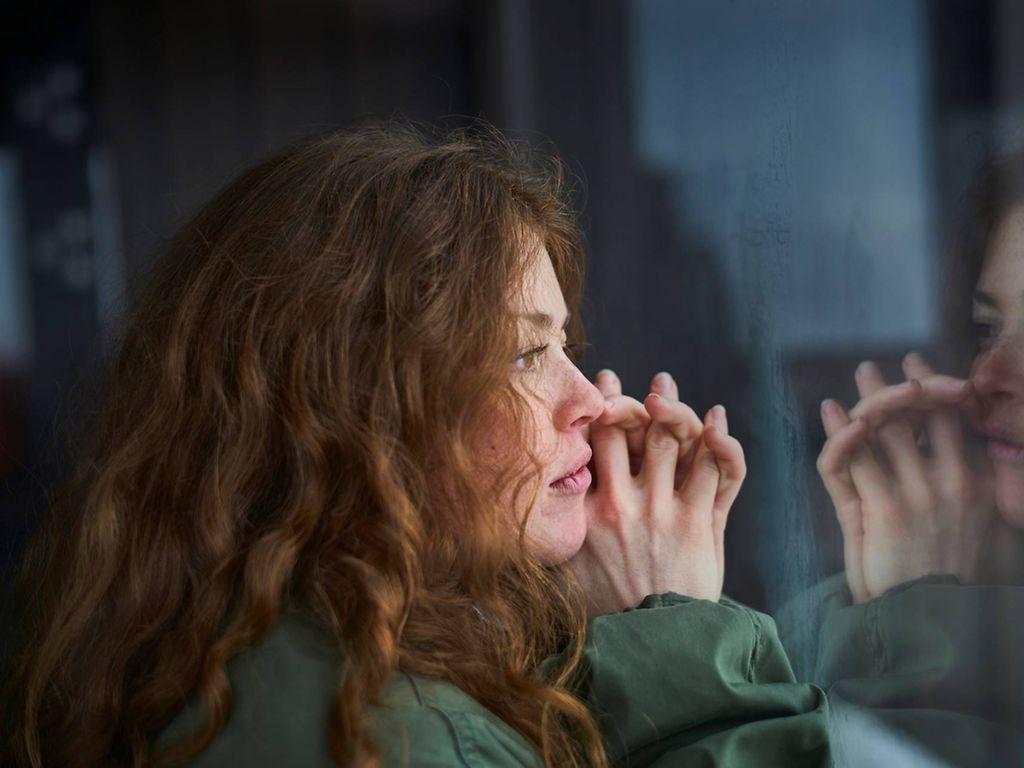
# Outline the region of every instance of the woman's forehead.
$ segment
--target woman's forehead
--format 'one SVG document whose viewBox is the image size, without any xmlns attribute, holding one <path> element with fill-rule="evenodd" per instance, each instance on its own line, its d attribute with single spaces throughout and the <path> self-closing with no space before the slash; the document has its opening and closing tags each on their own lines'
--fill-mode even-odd
<svg viewBox="0 0 1024 768">
<path fill-rule="evenodd" d="M 518 300 L 518 309 L 524 313 L 550 315 L 559 326 L 567 313 L 565 301 L 553 265 L 546 249 L 542 245 L 524 277 L 524 284 Z"/>
<path fill-rule="evenodd" d="M 977 285 L 977 295 L 991 298 L 1001 305 L 1012 306 L 1024 304 L 1024 205 L 1018 205 L 1010 210 L 999 222 L 992 234 Z"/>
</svg>

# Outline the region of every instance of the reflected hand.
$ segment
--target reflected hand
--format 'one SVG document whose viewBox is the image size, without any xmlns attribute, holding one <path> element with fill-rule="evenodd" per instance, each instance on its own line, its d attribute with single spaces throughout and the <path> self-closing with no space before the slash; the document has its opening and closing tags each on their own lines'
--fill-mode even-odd
<svg viewBox="0 0 1024 768">
<path fill-rule="evenodd" d="M 729 435 L 724 409 L 712 408 L 701 422 L 689 407 L 670 396 L 675 386 L 659 381 L 663 393 L 651 393 L 641 405 L 647 416 L 640 418 L 634 405 L 621 396 L 621 386 L 616 377 L 600 374 L 596 383 L 612 404 L 590 427 L 595 480 L 586 497 L 588 532 L 583 547 L 569 564 L 587 593 L 589 615 L 595 616 L 635 606 L 647 595 L 672 591 L 700 599 L 718 600 L 724 574 L 724 532 L 727 515 L 746 474 L 742 446 Z M 637 475 L 631 474 L 627 431 L 644 428 L 644 455 Z M 692 454 L 692 459 L 683 466 L 681 485 L 675 486 L 681 458 Z"/>
<path fill-rule="evenodd" d="M 835 400 L 822 403 L 822 420 L 828 438 L 818 458 L 817 468 L 833 502 L 843 535 L 847 578 L 856 603 L 866 602 L 896 585 L 928 574 L 951 573 L 968 582 L 976 578 L 984 539 L 993 511 L 991 472 L 968 466 L 959 408 L 971 395 L 970 382 L 936 374 L 920 355 L 911 354 L 904 358 L 903 369 L 908 381 L 898 385 L 887 385 L 877 366 L 868 361 L 859 366 L 855 377 L 861 399 L 848 414 Z"/>
</svg>

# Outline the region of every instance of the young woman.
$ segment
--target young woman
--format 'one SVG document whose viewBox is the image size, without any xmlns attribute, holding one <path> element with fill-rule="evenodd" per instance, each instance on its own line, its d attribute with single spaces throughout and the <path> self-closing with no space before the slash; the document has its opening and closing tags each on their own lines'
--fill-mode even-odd
<svg viewBox="0 0 1024 768">
<path fill-rule="evenodd" d="M 970 302 L 951 301 L 952 328 L 960 329 L 959 313 L 970 317 L 976 342 L 967 379 L 937 373 L 920 354 L 911 353 L 902 361 L 906 382 L 890 384 L 871 360 L 859 365 L 855 377 L 861 400 L 848 412 L 832 399 L 822 403 L 822 418 L 828 437 L 817 464 L 833 502 L 845 541 L 845 579 L 831 581 L 823 601 L 829 604 L 820 634 L 821 647 L 813 680 L 830 690 L 833 707 L 841 700 L 864 706 L 954 765 L 1015 764 L 1024 750 L 1024 672 L 1019 651 L 1024 638 L 1019 618 L 1024 609 L 1024 155 L 1015 153 L 992 165 L 973 188 L 971 224 L 960 241 L 954 291 L 970 294 Z"/>
<path fill-rule="evenodd" d="M 26 557 L 20 651 L 9 667 L 5 765 L 597 765 L 628 758 L 631 765 L 828 765 L 823 692 L 795 681 L 769 618 L 721 596 L 725 520 L 744 476 L 743 454 L 720 407 L 700 419 L 682 403 L 671 377 L 658 376 L 643 403 L 626 396 L 610 371 L 591 382 L 577 369 L 584 256 L 559 163 L 484 128 L 435 137 L 409 126 L 371 126 L 300 141 L 234 181 L 179 231 L 131 304 L 90 439 Z"/>
</svg>

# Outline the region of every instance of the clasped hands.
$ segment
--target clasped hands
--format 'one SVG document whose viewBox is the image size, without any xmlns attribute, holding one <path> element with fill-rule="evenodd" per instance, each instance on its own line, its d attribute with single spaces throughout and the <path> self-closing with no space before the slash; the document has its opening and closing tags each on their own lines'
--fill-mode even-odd
<svg viewBox="0 0 1024 768">
<path fill-rule="evenodd" d="M 977 578 L 991 530 L 1000 520 L 994 509 L 992 473 L 988 459 L 971 457 L 964 435 L 961 416 L 973 404 L 971 382 L 939 374 L 919 355 L 911 352 L 901 363 L 907 382 L 888 385 L 877 366 L 869 361 L 861 364 L 854 375 L 861 400 L 848 412 L 832 399 L 823 401 L 821 415 L 827 438 L 816 465 L 831 498 L 842 533 L 847 580 L 855 602 L 862 603 L 880 595 L 893 586 L 930 574 L 952 574 L 969 583 Z"/>
<path fill-rule="evenodd" d="M 991 468 L 987 460 L 969 461 L 960 412 L 972 403 L 970 382 L 935 373 L 921 355 L 911 354 L 902 361 L 906 382 L 890 386 L 874 363 L 861 364 L 855 377 L 861 400 L 848 412 L 831 398 L 821 405 L 827 440 L 816 465 L 833 502 L 843 537 L 847 579 L 855 602 L 866 602 L 898 584 L 929 574 L 953 574 L 968 582 L 978 578 L 986 545 L 1000 521 L 994 510 Z M 678 398 L 677 384 L 664 373 L 651 382 L 651 392 L 642 403 L 623 394 L 617 376 L 602 370 L 595 382 L 606 398 L 606 411 L 589 425 L 594 483 L 585 498 L 589 529 L 582 550 L 568 563 L 586 591 L 591 617 L 637 605 L 646 595 L 672 591 L 701 599 L 718 600 L 724 576 L 724 532 L 728 515 L 747 471 L 742 446 L 729 434 L 725 410 L 717 405 L 701 419 Z"/>
<path fill-rule="evenodd" d="M 581 550 L 568 562 L 588 597 L 588 612 L 591 617 L 636 607 L 647 595 L 674 592 L 698 599 L 719 600 L 724 576 L 724 532 L 728 514 L 746 474 L 743 448 L 729 433 L 725 409 L 716 405 L 701 420 L 691 408 L 680 401 L 677 384 L 667 373 L 658 374 L 651 383 L 651 393 L 641 402 L 622 394 L 621 383 L 612 371 L 599 372 L 595 382 L 607 400 L 604 413 L 588 425 L 594 481 L 584 498 L 589 529 Z"/>
</svg>

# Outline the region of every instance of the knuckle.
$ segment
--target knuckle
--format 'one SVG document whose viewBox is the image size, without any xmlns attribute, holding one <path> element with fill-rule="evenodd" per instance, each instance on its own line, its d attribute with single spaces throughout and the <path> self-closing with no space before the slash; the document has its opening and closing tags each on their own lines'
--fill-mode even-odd
<svg viewBox="0 0 1024 768">
<path fill-rule="evenodd" d="M 737 464 L 745 469 L 746 465 L 745 451 L 739 441 L 734 438 L 730 438 L 729 442 L 736 454 L 735 460 Z"/>
<path fill-rule="evenodd" d="M 830 454 L 824 450 L 818 455 L 816 462 L 816 469 L 820 475 L 827 475 L 832 473 L 833 469 L 833 465 Z"/>
<path fill-rule="evenodd" d="M 677 446 L 677 440 L 662 424 L 653 424 L 647 433 L 646 442 L 648 450 L 663 452 L 669 451 Z"/>
<path fill-rule="evenodd" d="M 712 459 L 707 459 L 700 462 L 697 468 L 698 473 L 706 477 L 718 477 L 720 473 L 718 466 Z"/>
</svg>

